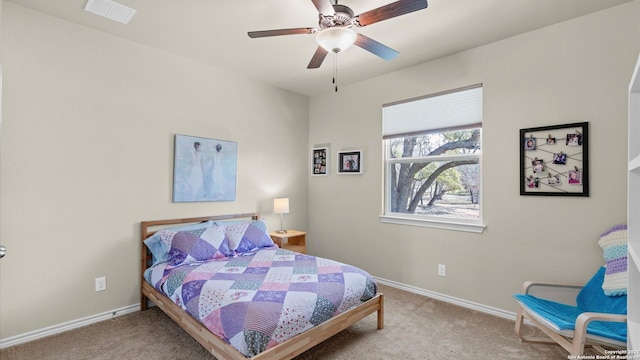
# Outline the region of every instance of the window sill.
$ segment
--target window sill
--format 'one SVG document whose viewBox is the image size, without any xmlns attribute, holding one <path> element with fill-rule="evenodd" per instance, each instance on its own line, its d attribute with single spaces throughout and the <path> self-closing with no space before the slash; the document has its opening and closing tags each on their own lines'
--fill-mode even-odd
<svg viewBox="0 0 640 360">
<path fill-rule="evenodd" d="M 480 224 L 451 221 L 434 220 L 430 219 L 405 217 L 385 215 L 380 215 L 379 218 L 382 223 L 388 223 L 404 225 L 427 227 L 459 231 L 478 233 L 482 233 L 487 226 Z"/>
</svg>

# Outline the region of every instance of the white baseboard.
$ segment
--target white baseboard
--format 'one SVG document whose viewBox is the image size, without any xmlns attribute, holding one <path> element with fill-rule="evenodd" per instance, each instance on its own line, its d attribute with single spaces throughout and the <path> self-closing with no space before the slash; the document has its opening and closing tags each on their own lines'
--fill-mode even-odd
<svg viewBox="0 0 640 360">
<path fill-rule="evenodd" d="M 138 311 L 139 309 L 139 304 L 135 304 L 129 306 L 76 320 L 56 325 L 31 332 L 3 339 L 0 339 L 0 349 L 24 343 L 85 326 L 95 323 Z M 381 278 L 375 277 L 376 281 L 381 284 L 449 303 L 474 310 L 504 318 L 511 320 L 515 320 L 516 314 L 511 312 L 453 297 L 424 289 Z"/>
<path fill-rule="evenodd" d="M 511 320 L 515 321 L 516 317 L 515 313 L 462 299 L 423 289 L 413 286 L 377 277 L 374 277 L 379 284 L 385 285 L 409 292 L 424 296 L 459 306 Z"/>
<path fill-rule="evenodd" d="M 0 349 L 1 349 L 35 340 L 85 326 L 102 321 L 110 319 L 127 314 L 139 311 L 140 305 L 138 304 L 134 304 L 125 307 L 79 319 L 45 328 L 30 332 L 3 339 L 0 339 Z"/>
</svg>

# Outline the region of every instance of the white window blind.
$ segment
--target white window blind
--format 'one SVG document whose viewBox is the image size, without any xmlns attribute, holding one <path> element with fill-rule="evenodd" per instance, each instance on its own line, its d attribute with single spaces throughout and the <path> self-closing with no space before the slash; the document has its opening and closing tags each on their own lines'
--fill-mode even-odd
<svg viewBox="0 0 640 360">
<path fill-rule="evenodd" d="M 462 88 L 383 105 L 382 127 L 384 139 L 402 136 L 413 136 L 422 134 L 451 131 L 462 128 L 468 128 L 474 125 L 481 126 L 482 120 L 482 83 Z"/>
</svg>

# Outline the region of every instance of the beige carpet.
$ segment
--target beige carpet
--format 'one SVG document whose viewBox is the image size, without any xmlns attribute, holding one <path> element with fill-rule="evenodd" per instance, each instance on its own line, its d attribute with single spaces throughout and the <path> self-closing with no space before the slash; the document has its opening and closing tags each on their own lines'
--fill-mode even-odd
<svg viewBox="0 0 640 360">
<path fill-rule="evenodd" d="M 415 359 L 517 359 L 521 360 L 567 359 L 567 353 L 558 345 L 524 344 L 519 342 L 514 332 L 512 321 L 477 312 L 385 286 L 380 286 L 385 295 L 385 329 L 376 331 L 376 318 L 374 314 L 299 356 L 295 360 Z M 215 359 L 156 307 L 147 311 L 130 314 L 28 343 L 0 350 L 0 360 L 27 360 L 44 359 L 67 360 L 125 360 L 129 359 L 190 360 L 210 360 Z"/>
</svg>

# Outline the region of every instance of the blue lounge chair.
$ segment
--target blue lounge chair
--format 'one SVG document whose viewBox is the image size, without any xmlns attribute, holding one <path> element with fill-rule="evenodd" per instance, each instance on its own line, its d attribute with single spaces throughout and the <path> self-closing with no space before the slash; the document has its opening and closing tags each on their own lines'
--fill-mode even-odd
<svg viewBox="0 0 640 360">
<path fill-rule="evenodd" d="M 585 346 L 591 346 L 599 352 L 604 352 L 603 345 L 608 347 L 626 349 L 627 331 L 626 317 L 627 309 L 627 295 L 609 296 L 605 295 L 602 288 L 605 272 L 605 267 L 601 267 L 587 284 L 583 285 L 562 283 L 548 283 L 527 281 L 523 285 L 522 294 L 513 295 L 519 304 L 515 326 L 515 332 L 521 341 L 528 342 L 557 343 L 572 355 L 583 355 Z M 529 293 L 536 287 L 548 287 L 557 288 L 580 289 L 575 301 L 575 305 L 566 304 L 537 297 Z M 542 337 L 524 336 L 522 332 L 524 319 L 532 323 L 549 337 Z"/>
</svg>

